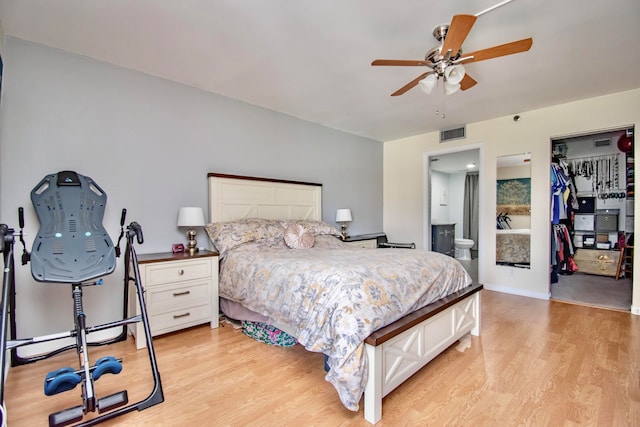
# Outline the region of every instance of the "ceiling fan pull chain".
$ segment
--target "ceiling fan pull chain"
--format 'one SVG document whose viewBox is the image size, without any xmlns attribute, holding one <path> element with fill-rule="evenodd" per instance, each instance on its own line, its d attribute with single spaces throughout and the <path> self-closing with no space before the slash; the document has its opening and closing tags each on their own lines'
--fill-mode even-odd
<svg viewBox="0 0 640 427">
<path fill-rule="evenodd" d="M 435 116 L 438 117 L 440 114 L 441 98 L 439 88 L 440 84 L 440 80 L 439 77 L 436 81 L 436 91 L 437 95 L 436 106 Z"/>
</svg>

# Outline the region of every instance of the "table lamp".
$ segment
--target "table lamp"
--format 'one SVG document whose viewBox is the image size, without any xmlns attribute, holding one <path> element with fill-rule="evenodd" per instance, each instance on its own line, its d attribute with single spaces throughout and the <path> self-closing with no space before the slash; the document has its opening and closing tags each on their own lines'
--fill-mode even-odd
<svg viewBox="0 0 640 427">
<path fill-rule="evenodd" d="M 341 224 L 341 228 L 342 240 L 346 240 L 348 236 L 347 233 L 347 223 L 352 221 L 352 217 L 350 209 L 338 209 L 336 212 L 336 222 Z"/>
<path fill-rule="evenodd" d="M 202 208 L 196 207 L 182 207 L 179 211 L 177 225 L 179 227 L 188 227 L 188 230 L 186 234 L 188 240 L 187 243 L 187 252 L 191 255 L 195 255 L 198 251 L 196 237 L 197 232 L 193 227 L 200 227 L 205 225 L 203 212 Z"/>
</svg>

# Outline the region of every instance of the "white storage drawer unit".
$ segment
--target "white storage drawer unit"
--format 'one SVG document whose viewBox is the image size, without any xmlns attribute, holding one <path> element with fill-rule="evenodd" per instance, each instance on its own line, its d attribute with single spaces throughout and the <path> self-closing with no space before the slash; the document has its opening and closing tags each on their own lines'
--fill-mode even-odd
<svg viewBox="0 0 640 427">
<path fill-rule="evenodd" d="M 595 231 L 595 214 L 575 214 L 574 221 L 574 229 L 578 231 Z"/>
<path fill-rule="evenodd" d="M 217 328 L 218 322 L 218 254 L 210 251 L 201 251 L 195 255 L 166 253 L 138 255 L 140 277 L 145 293 L 145 299 L 152 336 L 175 331 L 200 324 L 210 322 L 212 328 Z M 139 322 L 134 325 L 130 325 L 129 330 L 135 336 L 137 349 L 146 346 L 143 325 Z M 140 309 L 135 293 L 135 286 L 129 285 L 129 316 L 140 314 Z"/>
</svg>

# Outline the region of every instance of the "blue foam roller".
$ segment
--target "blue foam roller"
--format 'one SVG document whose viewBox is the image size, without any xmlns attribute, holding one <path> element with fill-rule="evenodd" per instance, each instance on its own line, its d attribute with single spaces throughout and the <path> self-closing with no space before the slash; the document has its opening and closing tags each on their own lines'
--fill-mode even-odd
<svg viewBox="0 0 640 427">
<path fill-rule="evenodd" d="M 96 361 L 95 368 L 92 372 L 92 377 L 95 382 L 105 373 L 118 374 L 122 371 L 122 364 L 112 356 L 106 356 L 101 358 Z"/>
<path fill-rule="evenodd" d="M 44 382 L 44 391 L 45 395 L 49 396 L 73 389 L 78 384 L 82 381 L 81 376 L 75 372 L 73 368 L 65 367 L 48 373 Z"/>
</svg>

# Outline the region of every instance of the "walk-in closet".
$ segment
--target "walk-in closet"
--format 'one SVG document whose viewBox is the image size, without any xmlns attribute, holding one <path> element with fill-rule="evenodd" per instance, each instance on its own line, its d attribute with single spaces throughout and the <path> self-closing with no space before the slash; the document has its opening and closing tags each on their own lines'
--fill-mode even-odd
<svg viewBox="0 0 640 427">
<path fill-rule="evenodd" d="M 634 128 L 630 127 L 599 133 L 552 140 L 551 185 L 551 244 L 550 277 L 552 299 L 629 311 L 631 305 L 634 247 L 633 225 L 634 221 Z"/>
</svg>

